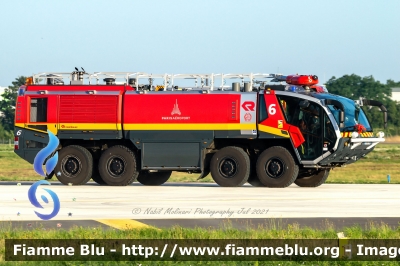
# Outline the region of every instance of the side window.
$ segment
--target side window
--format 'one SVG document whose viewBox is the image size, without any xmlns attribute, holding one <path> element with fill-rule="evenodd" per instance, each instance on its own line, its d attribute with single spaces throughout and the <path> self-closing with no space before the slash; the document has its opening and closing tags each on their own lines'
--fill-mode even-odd
<svg viewBox="0 0 400 266">
<path fill-rule="evenodd" d="M 268 115 L 266 107 L 265 96 L 262 94 L 260 94 L 259 97 L 259 117 L 258 122 L 260 123 L 269 117 L 268 116 Z"/>
<path fill-rule="evenodd" d="M 30 122 L 47 122 L 47 98 L 33 98 L 31 99 L 30 108 Z"/>
<path fill-rule="evenodd" d="M 290 124 L 298 126 L 299 112 L 298 108 L 297 108 L 299 103 L 302 99 L 295 98 L 288 96 L 279 95 L 278 98 L 283 111 L 287 122 Z"/>
<path fill-rule="evenodd" d="M 321 136 L 321 123 L 320 119 L 321 115 L 321 109 L 318 105 L 314 103 L 310 103 L 310 105 L 306 108 L 301 108 L 300 111 L 299 119 L 300 123 L 300 129 L 308 133 L 314 134 L 317 136 Z"/>
</svg>

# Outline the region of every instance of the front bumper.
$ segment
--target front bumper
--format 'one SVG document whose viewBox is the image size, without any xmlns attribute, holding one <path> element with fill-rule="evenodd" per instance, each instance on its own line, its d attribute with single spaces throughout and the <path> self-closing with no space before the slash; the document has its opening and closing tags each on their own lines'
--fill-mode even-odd
<svg viewBox="0 0 400 266">
<path fill-rule="evenodd" d="M 373 150 L 376 145 L 386 140 L 383 138 L 341 138 L 339 142 L 338 149 L 334 151 L 328 156 L 319 162 L 319 165 L 324 166 L 336 166 L 353 163 L 357 161 L 361 158 L 364 157 Z"/>
</svg>

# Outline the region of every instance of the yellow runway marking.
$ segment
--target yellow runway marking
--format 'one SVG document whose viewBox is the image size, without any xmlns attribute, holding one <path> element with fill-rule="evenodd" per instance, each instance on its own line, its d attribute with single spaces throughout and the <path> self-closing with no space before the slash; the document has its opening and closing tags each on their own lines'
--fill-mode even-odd
<svg viewBox="0 0 400 266">
<path fill-rule="evenodd" d="M 122 230 L 133 229 L 151 228 L 155 228 L 153 227 L 148 225 L 134 220 L 126 219 L 99 219 L 101 220 L 96 220 L 96 221 L 104 224 L 114 228 Z"/>
</svg>

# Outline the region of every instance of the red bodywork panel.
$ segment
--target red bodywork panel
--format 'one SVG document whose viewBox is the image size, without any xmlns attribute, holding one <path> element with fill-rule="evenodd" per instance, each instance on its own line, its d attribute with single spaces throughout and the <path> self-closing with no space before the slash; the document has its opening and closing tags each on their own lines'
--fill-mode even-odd
<svg viewBox="0 0 400 266">
<path fill-rule="evenodd" d="M 125 107 L 123 110 L 124 123 L 128 123 L 149 124 L 154 123 L 173 124 L 180 123 L 184 124 L 191 123 L 240 123 L 240 115 L 240 94 L 166 94 L 162 93 L 158 94 L 134 94 L 126 94 L 124 100 Z"/>
<path fill-rule="evenodd" d="M 318 77 L 314 75 L 290 75 L 286 77 L 286 81 L 288 84 L 297 85 L 308 85 L 306 86 L 314 85 L 318 83 Z"/>
<path fill-rule="evenodd" d="M 47 123 L 67 123 L 80 125 L 85 129 L 100 130 L 105 127 L 101 124 L 116 124 L 127 130 L 238 130 L 254 132 L 260 131 L 286 138 L 291 138 L 293 143 L 296 148 L 305 141 L 298 127 L 287 124 L 283 111 L 274 91 L 266 91 L 258 97 L 265 97 L 268 118 L 257 126 L 256 115 L 258 108 L 257 94 L 235 93 L 165 93 L 136 93 L 130 86 L 108 85 L 74 85 L 70 86 L 54 85 L 33 85 L 27 86 L 25 96 L 19 96 L 17 100 L 17 111 L 21 110 L 21 115 L 16 116 L 16 123 L 29 123 L 30 98 L 48 98 Z M 46 91 L 41 95 L 39 91 Z"/>
<path fill-rule="evenodd" d="M 113 123 L 122 124 L 121 116 L 122 112 L 122 99 L 125 89 L 129 91 L 133 90 L 130 86 L 108 85 L 73 85 L 69 86 L 57 85 L 31 85 L 26 87 L 26 92 L 39 92 L 35 94 L 26 93 L 25 96 L 18 96 L 17 101 L 17 108 L 21 109 L 21 116 L 16 116 L 15 123 L 27 123 L 34 124 L 29 121 L 30 113 L 30 99 L 35 98 L 47 98 L 48 104 L 47 123 Z M 45 91 L 45 94 L 40 94 L 39 91 Z M 93 94 L 89 94 L 89 91 L 93 91 Z"/>
<path fill-rule="evenodd" d="M 295 148 L 297 148 L 306 141 L 305 140 L 305 139 L 299 128 L 295 126 L 291 125 L 289 127 L 289 131 L 291 138 L 292 141 Z"/>
<path fill-rule="evenodd" d="M 299 128 L 295 126 L 291 125 L 287 123 L 280 103 L 273 90 L 266 90 L 263 96 L 261 93 L 259 97 L 265 97 L 266 107 L 267 108 L 268 118 L 260 123 L 259 130 L 272 134 L 278 135 L 284 137 L 290 137 L 296 149 L 298 147 L 305 142 L 305 140 Z"/>
<path fill-rule="evenodd" d="M 264 120 L 262 124 L 270 127 L 285 130 L 287 131 L 289 129 L 289 125 L 287 124 L 279 102 L 275 94 L 275 91 L 271 90 L 267 91 L 265 91 L 265 93 L 260 95 L 260 97 L 265 97 L 266 106 L 268 115 L 268 119 Z"/>
<path fill-rule="evenodd" d="M 120 112 L 120 106 L 118 102 L 119 95 L 60 95 L 60 102 L 59 121 L 65 123 L 105 123 L 122 122 L 118 119 L 118 115 Z"/>
<path fill-rule="evenodd" d="M 16 123 L 25 123 L 27 119 L 26 105 L 26 101 L 27 97 L 23 96 L 18 96 L 16 100 L 15 124 Z"/>
</svg>

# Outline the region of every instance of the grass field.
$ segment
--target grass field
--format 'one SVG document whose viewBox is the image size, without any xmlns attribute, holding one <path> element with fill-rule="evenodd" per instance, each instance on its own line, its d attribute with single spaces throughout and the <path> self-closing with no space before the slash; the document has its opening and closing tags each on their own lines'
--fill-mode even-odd
<svg viewBox="0 0 400 266">
<path fill-rule="evenodd" d="M 390 139 L 387 144 L 381 144 L 377 146 L 373 152 L 369 154 L 364 158 L 357 162 L 348 166 L 334 169 L 330 174 L 327 183 L 388 183 L 387 178 L 389 174 L 391 178 L 391 183 L 400 183 L 400 144 L 390 144 L 391 141 L 398 143 L 399 139 Z M 6 144 L 0 145 L 0 181 L 35 181 L 41 178 L 34 172 L 32 165 L 21 159 L 13 152 L 13 148 Z M 169 182 L 196 182 L 198 175 L 178 172 L 174 172 Z M 205 178 L 200 180 L 200 182 L 213 182 L 210 175 Z"/>
</svg>

